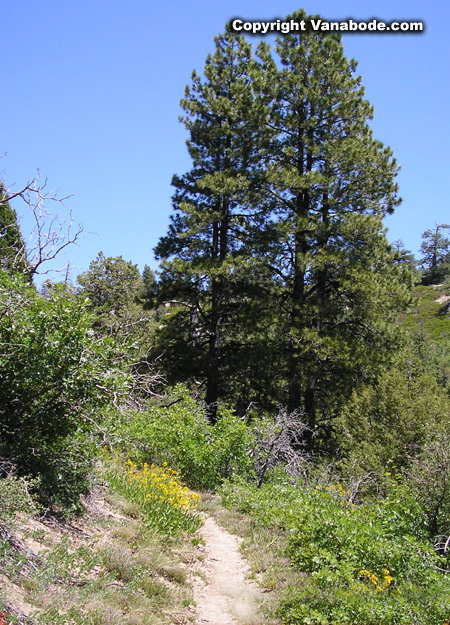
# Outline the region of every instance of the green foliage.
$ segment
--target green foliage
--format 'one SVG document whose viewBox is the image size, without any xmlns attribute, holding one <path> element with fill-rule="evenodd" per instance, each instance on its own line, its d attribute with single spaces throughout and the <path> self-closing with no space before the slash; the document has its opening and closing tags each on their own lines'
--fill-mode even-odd
<svg viewBox="0 0 450 625">
<path fill-rule="evenodd" d="M 427 514 L 430 532 L 436 537 L 436 543 L 442 552 L 449 533 L 450 505 L 450 428 L 447 423 L 447 427 L 431 432 L 425 444 L 419 448 L 406 472 L 408 483 L 413 492 Z"/>
<path fill-rule="evenodd" d="M 361 387 L 355 391 L 341 412 L 335 428 L 334 444 L 339 453 L 341 470 L 345 473 L 375 474 L 382 478 L 387 466 L 394 466 L 399 470 L 409 464 L 410 460 L 435 431 L 450 423 L 450 404 L 447 392 L 439 386 L 432 371 L 424 366 L 412 347 L 401 354 L 392 367 L 381 374 L 375 384 Z"/>
<path fill-rule="evenodd" d="M 215 489 L 225 479 L 235 475 L 252 476 L 252 464 L 247 451 L 251 442 L 251 434 L 242 420 L 237 418 L 229 411 L 221 409 L 215 426 L 210 425 L 203 406 L 190 398 L 181 387 L 172 398 L 172 404 L 167 407 L 155 407 L 147 412 L 133 414 L 120 425 L 117 433 L 137 442 L 138 460 L 161 465 L 165 461 L 174 468 L 179 470 L 192 488 Z"/>
<path fill-rule="evenodd" d="M 41 447 L 37 449 L 37 458 L 29 459 L 26 450 L 21 458 L 21 463 L 40 477 L 38 492 L 40 502 L 48 506 L 63 508 L 65 515 L 82 513 L 83 507 L 79 495 L 88 493 L 92 486 L 90 478 L 94 461 L 98 454 L 98 449 L 92 439 L 91 432 L 83 431 L 87 426 L 81 422 L 79 428 L 73 433 L 65 437 L 60 437 L 50 443 L 42 438 L 40 442 Z"/>
<path fill-rule="evenodd" d="M 416 286 L 413 292 L 414 296 L 414 303 L 409 312 L 400 316 L 400 325 L 407 330 L 410 337 L 410 342 L 414 351 L 415 357 L 421 361 L 423 366 L 434 375 L 438 384 L 443 387 L 448 388 L 450 377 L 450 317 L 448 313 L 450 300 L 447 283 L 442 285 L 422 286 Z"/>
<path fill-rule="evenodd" d="M 97 258 L 91 262 L 88 270 L 78 276 L 77 281 L 82 286 L 81 294 L 89 299 L 89 305 L 95 315 L 94 327 L 100 335 L 112 336 L 118 339 L 125 340 L 131 336 L 135 338 L 137 333 L 136 326 L 140 327 L 139 320 L 142 314 L 142 308 L 139 304 L 143 291 L 144 284 L 136 265 L 126 261 L 121 257 L 106 257 L 100 251 Z"/>
<path fill-rule="evenodd" d="M 279 608 L 279 615 L 283 623 L 296 623 L 325 625 L 329 623 L 347 623 L 355 625 L 421 624 L 442 625 L 450 613 L 449 589 L 450 585 L 447 577 L 436 571 L 436 566 L 442 566 L 442 560 L 435 552 L 427 534 L 426 514 L 406 486 L 392 482 L 388 498 L 356 507 L 350 501 L 350 494 L 341 484 L 312 488 L 293 487 L 285 483 L 263 485 L 260 489 L 229 483 L 222 488 L 224 503 L 252 515 L 255 524 L 270 527 L 275 531 L 289 532 L 288 551 L 293 565 L 303 578 L 303 583 L 294 596 L 285 597 Z"/>
<path fill-rule="evenodd" d="M 407 314 L 401 314 L 400 320 L 403 327 L 420 335 L 424 335 L 425 341 L 429 342 L 434 341 L 441 342 L 448 337 L 450 330 L 450 318 L 446 311 L 446 298 L 447 294 L 444 288 L 437 286 L 415 286 L 412 293 L 414 298 L 413 304 Z"/>
<path fill-rule="evenodd" d="M 92 416 L 99 420 L 99 411 L 110 403 L 114 393 L 123 393 L 127 385 L 126 377 L 117 366 L 115 347 L 111 339 L 97 340 L 91 329 L 91 317 L 85 304 L 68 292 L 63 285 L 56 285 L 45 298 L 37 294 L 33 288 L 3 276 L 0 286 L 0 341 L 2 345 L 0 356 L 0 455 L 12 459 L 20 474 L 40 477 L 39 491 L 42 502 L 48 505 L 58 504 L 76 508 L 80 505 L 78 495 L 87 489 L 86 475 L 90 466 L 87 433 L 92 430 Z"/>
<path fill-rule="evenodd" d="M 0 182 L 0 269 L 11 275 L 24 273 L 27 266 L 27 261 L 25 244 L 18 225 L 16 211 L 10 205 L 8 201 L 8 195 Z"/>
<path fill-rule="evenodd" d="M 143 306 L 145 310 L 150 310 L 155 308 L 156 302 L 156 293 L 157 289 L 156 278 L 155 274 L 148 265 L 145 265 L 142 274 L 142 294 L 141 294 Z"/>
<path fill-rule="evenodd" d="M 13 525 L 18 513 L 33 515 L 37 510 L 35 502 L 30 494 L 29 490 L 37 486 L 36 482 L 19 478 L 11 473 L 8 473 L 6 476 L 0 477 L 0 523 L 9 526 Z"/>
</svg>

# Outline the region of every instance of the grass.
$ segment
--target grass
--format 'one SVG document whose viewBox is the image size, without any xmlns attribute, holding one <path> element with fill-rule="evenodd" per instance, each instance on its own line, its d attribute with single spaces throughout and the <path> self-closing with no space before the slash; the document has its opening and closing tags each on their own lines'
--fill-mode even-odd
<svg viewBox="0 0 450 625">
<path fill-rule="evenodd" d="M 34 518 L 20 528 L 21 547 L 5 539 L 0 541 L 0 570 L 9 582 L 0 599 L 0 609 L 7 612 L 6 622 L 34 625 L 130 625 L 188 624 L 193 617 L 185 608 L 192 604 L 191 569 L 198 561 L 198 552 L 191 536 L 183 535 L 169 538 L 148 529 L 142 522 L 138 508 L 117 493 L 97 490 L 92 497 L 82 518 L 71 522 L 61 522 L 51 518 L 38 520 Z"/>
</svg>

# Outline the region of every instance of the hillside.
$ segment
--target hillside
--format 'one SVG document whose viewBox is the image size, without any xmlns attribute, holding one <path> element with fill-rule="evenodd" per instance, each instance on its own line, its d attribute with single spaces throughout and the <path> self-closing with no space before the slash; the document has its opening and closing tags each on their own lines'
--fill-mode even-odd
<svg viewBox="0 0 450 625">
<path fill-rule="evenodd" d="M 193 599 L 194 570 L 200 575 L 202 555 L 192 537 L 169 539 L 148 530 L 139 517 L 137 507 L 106 487 L 96 487 L 88 499 L 84 501 L 86 508 L 82 517 L 66 521 L 50 515 L 19 520 L 14 533 L 1 526 L 0 555 L 2 576 L 0 601 L 3 605 L 5 623 L 121 625 L 125 622 L 130 624 L 187 623 Z"/>
<path fill-rule="evenodd" d="M 448 286 L 442 284 L 428 286 L 416 285 L 412 292 L 414 298 L 411 310 L 406 314 L 400 315 L 401 325 L 409 330 L 424 331 L 432 340 L 437 342 L 447 339 L 450 335 L 450 291 Z"/>
</svg>

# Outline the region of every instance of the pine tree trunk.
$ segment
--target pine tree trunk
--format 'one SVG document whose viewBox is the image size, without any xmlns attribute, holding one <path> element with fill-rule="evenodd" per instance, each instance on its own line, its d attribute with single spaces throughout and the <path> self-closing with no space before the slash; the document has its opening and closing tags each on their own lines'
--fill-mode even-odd
<svg viewBox="0 0 450 625">
<path fill-rule="evenodd" d="M 213 278 L 211 288 L 211 331 L 209 343 L 207 380 L 206 398 L 207 412 L 210 423 L 213 425 L 217 422 L 217 404 L 219 396 L 220 366 L 220 341 L 221 327 L 223 315 L 223 298 L 225 285 L 223 276 L 221 279 Z M 226 258 L 228 253 L 229 202 L 229 197 L 224 197 L 220 199 L 222 218 L 220 222 L 216 222 L 213 226 L 213 238 L 212 255 L 220 261 L 221 265 Z"/>
<path fill-rule="evenodd" d="M 294 331 L 294 336 L 291 338 L 289 352 L 289 387 L 288 408 L 289 412 L 297 411 L 302 411 L 302 398 L 301 361 L 301 350 L 299 346 L 299 338 L 302 328 L 302 321 L 305 296 L 305 273 L 303 260 L 307 252 L 307 233 L 297 225 L 295 235 L 295 246 L 294 269 L 292 296 L 291 321 L 291 325 Z M 309 199 L 307 194 L 300 193 L 297 197 L 296 202 L 296 213 L 298 222 L 307 215 L 309 206 Z"/>
<path fill-rule="evenodd" d="M 209 421 L 213 426 L 217 421 L 217 405 L 219 393 L 219 360 L 220 356 L 219 352 L 220 340 L 221 312 L 220 313 L 221 286 L 219 281 L 213 279 L 212 289 L 211 334 L 209 344 L 207 382 L 206 398 L 207 412 Z"/>
</svg>

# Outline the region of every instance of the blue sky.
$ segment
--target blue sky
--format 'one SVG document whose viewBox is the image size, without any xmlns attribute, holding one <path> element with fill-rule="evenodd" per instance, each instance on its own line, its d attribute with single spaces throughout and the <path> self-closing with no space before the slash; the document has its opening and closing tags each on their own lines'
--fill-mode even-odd
<svg viewBox="0 0 450 625">
<path fill-rule="evenodd" d="M 342 37 L 346 54 L 357 59 L 368 99 L 376 107 L 373 127 L 376 138 L 391 146 L 402 170 L 399 176 L 403 204 L 386 221 L 390 241 L 401 238 L 407 247 L 417 254 L 421 233 L 436 222 L 450 222 L 448 191 L 450 155 L 449 84 L 449 43 L 450 5 L 433 0 L 426 3 L 414 1 L 306 0 L 300 4 L 287 0 L 210 1 L 202 0 L 157 2 L 81 0 L 10 0 L 2 3 L 0 154 L 7 153 L 0 166 L 8 186 L 16 182 L 16 189 L 39 169 L 48 180 L 48 187 L 72 196 L 66 203 L 90 235 L 68 253 L 77 271 L 85 270 L 101 249 L 108 256 L 122 256 L 143 268 L 145 264 L 156 267 L 152 251 L 160 236 L 166 234 L 171 208 L 171 180 L 173 173 L 183 174 L 191 166 L 185 145 L 186 132 L 177 119 L 181 112 L 179 101 L 193 69 L 201 72 L 207 54 L 214 50 L 213 38 L 229 18 L 264 19 L 281 18 L 299 7 L 330 19 L 422 20 L 427 25 L 423 34 L 350 34 Z M 16 204 L 25 236 L 32 225 L 24 207 Z"/>
</svg>

